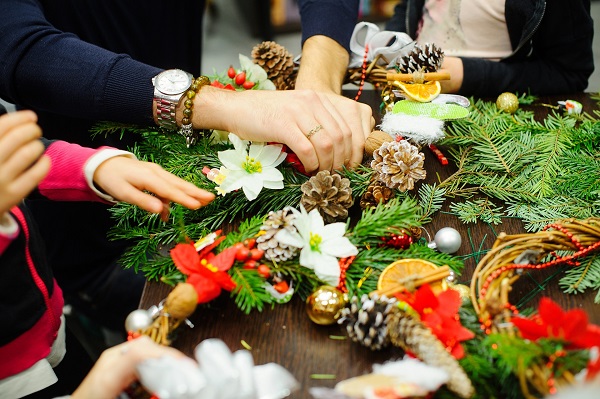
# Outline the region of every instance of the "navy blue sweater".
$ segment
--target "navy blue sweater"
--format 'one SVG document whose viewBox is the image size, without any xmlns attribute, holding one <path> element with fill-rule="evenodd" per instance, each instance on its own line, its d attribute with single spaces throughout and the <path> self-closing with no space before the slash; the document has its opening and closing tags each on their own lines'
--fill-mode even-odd
<svg viewBox="0 0 600 399">
<path fill-rule="evenodd" d="M 91 147 L 106 145 L 123 148 L 132 143 L 132 138 L 120 138 L 116 135 L 91 138 L 88 132 L 93 123 L 103 120 L 151 125 L 153 88 L 150 79 L 163 69 L 178 67 L 196 75 L 200 73 L 202 22 L 205 0 L 1 0 L 0 5 L 0 97 L 37 112 L 45 137 L 64 140 Z M 35 215 L 49 250 L 51 264 L 65 293 L 75 292 L 90 282 L 101 279 L 107 265 L 119 257 L 127 243 L 109 241 L 104 237 L 112 224 L 104 204 L 31 202 L 30 207 Z M 315 34 L 327 35 L 347 47 L 358 14 L 358 0 L 299 0 L 303 21 L 303 40 Z"/>
</svg>

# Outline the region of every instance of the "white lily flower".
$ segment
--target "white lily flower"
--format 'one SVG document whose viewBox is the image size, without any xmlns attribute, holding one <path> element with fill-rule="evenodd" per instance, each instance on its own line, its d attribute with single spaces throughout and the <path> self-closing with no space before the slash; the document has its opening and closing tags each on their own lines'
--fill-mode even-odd
<svg viewBox="0 0 600 399">
<path fill-rule="evenodd" d="M 282 149 L 282 145 L 267 145 L 263 143 L 251 143 L 246 140 L 242 140 L 231 132 L 228 137 L 235 149 L 218 152 L 218 156 L 223 165 L 220 172 L 226 171 L 223 181 L 217 190 L 226 193 L 242 188 L 248 200 L 254 200 L 263 188 L 280 189 L 284 187 L 282 174 L 276 167 L 284 161 L 287 155 Z"/>
<path fill-rule="evenodd" d="M 332 286 L 338 286 L 340 277 L 340 270 L 338 258 L 358 255 L 358 249 L 344 236 L 346 228 L 345 224 L 340 222 L 325 225 L 322 217 L 315 208 L 308 213 L 301 205 L 301 210 L 292 209 L 296 217 L 293 222 L 298 232 L 291 232 L 286 229 L 280 230 L 274 237 L 281 243 L 296 247 L 301 249 L 299 262 L 301 266 L 314 270 L 319 279 Z"/>
<path fill-rule="evenodd" d="M 261 66 L 255 63 L 247 57 L 241 54 L 239 54 L 240 65 L 242 70 L 246 71 L 246 79 L 251 81 L 255 83 L 256 89 L 267 90 L 275 90 L 276 88 L 272 81 L 269 80 L 267 73 Z"/>
</svg>

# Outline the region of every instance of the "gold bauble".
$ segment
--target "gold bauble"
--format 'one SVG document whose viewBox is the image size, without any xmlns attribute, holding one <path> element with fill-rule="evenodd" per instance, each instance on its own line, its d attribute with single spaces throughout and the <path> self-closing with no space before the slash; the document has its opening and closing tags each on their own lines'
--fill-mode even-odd
<svg viewBox="0 0 600 399">
<path fill-rule="evenodd" d="M 516 112 L 519 107 L 519 102 L 518 98 L 515 94 L 508 92 L 504 92 L 497 97 L 496 104 L 498 109 L 513 114 Z"/>
<path fill-rule="evenodd" d="M 314 323 L 321 325 L 330 325 L 336 322 L 340 312 L 344 307 L 347 301 L 345 296 L 341 291 L 334 287 L 325 285 L 316 289 L 306 300 L 306 310 L 309 317 Z"/>
<path fill-rule="evenodd" d="M 470 296 L 471 292 L 470 287 L 467 286 L 463 284 L 460 284 L 448 283 L 449 288 L 454 290 L 458 292 L 463 303 L 468 302 L 470 302 Z"/>
</svg>

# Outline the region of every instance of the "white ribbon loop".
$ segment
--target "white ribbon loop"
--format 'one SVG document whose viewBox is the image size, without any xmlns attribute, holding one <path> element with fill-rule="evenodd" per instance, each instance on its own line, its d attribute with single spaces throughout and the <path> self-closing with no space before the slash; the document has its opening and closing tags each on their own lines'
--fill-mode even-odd
<svg viewBox="0 0 600 399">
<path fill-rule="evenodd" d="M 364 59 L 366 46 L 368 45 L 367 61 L 373 61 L 378 55 L 382 55 L 389 64 L 392 60 L 410 53 L 416 43 L 406 33 L 389 31 L 381 31 L 377 25 L 369 22 L 360 22 L 355 26 L 350 43 L 351 57 L 349 67 L 354 68 L 361 67 Z M 386 64 L 383 60 L 381 63 Z"/>
</svg>

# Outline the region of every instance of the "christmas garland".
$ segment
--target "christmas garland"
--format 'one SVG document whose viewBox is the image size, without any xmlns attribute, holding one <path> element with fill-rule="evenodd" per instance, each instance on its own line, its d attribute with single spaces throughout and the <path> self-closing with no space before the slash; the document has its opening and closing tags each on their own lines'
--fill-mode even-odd
<svg viewBox="0 0 600 399">
<path fill-rule="evenodd" d="M 147 277 L 177 286 L 147 322 L 127 327 L 134 334 L 144 333 L 167 345 L 171 334 L 195 309 L 196 303 L 208 302 L 226 290 L 244 313 L 288 300 L 295 293 L 317 304 L 321 295 L 338 300 L 334 309 L 313 307 L 312 321 L 325 324 L 337 321 L 345 326 L 350 338 L 376 350 L 393 343 L 445 375 L 433 397 L 538 397 L 574 382 L 575 373 L 592 380 L 600 369 L 600 362 L 591 348 L 600 346 L 600 328 L 587 324 L 587 316 L 579 311 L 563 311 L 548 299 L 541 300 L 539 313 L 526 318 L 518 316 L 518 309 L 508 301 L 508 291 L 523 269 L 538 269 L 565 263 L 575 263 L 560 283 L 572 292 L 598 287 L 600 268 L 592 255 L 598 248 L 600 229 L 597 219 L 551 223 L 566 217 L 588 218 L 598 213 L 598 152 L 600 137 L 598 120 L 588 115 L 576 118 L 555 113 L 543 123 L 535 122 L 531 112 L 520 110 L 511 115 L 492 103 L 475 101 L 467 118 L 450 123 L 442 142 L 459 166 L 457 172 L 437 185 L 421 184 L 416 196 L 409 193 L 421 176 L 423 156 L 415 145 L 400 139 L 377 142 L 370 168 L 365 166 L 333 175 L 323 172 L 309 178 L 298 169 L 298 160 L 283 147 L 272 144 L 248 143 L 230 134 L 228 143 L 202 136 L 194 147 L 187 148 L 184 138 L 152 128 L 100 125 L 96 132 L 139 134 L 142 138 L 133 150 L 138 158 L 160 163 L 165 169 L 205 189 L 223 194 L 205 208 L 193 211 L 175 206 L 168 224 L 125 203 L 112 208 L 117 222 L 111 237 L 136 240 L 122 260 L 125 266 L 141 270 Z M 471 287 L 471 302 L 458 285 L 445 290 L 449 275 L 461 273 L 462 261 L 433 249 L 419 237 L 420 228 L 448 197 L 467 199 L 450 207 L 462 221 L 494 223 L 507 216 L 523 218 L 528 230 L 557 230 L 555 234 L 542 233 L 549 245 L 537 248 L 539 237 L 532 233 L 515 237 L 525 245 L 519 252 L 511 237 L 500 237 L 493 250 L 478 264 Z M 214 84 L 236 90 L 255 89 L 255 84 L 243 86 L 239 71 L 232 68 Z M 262 181 L 263 189 L 257 190 L 243 181 L 245 175 L 274 169 Z M 397 159 L 410 167 L 408 173 L 391 177 L 388 159 Z M 268 52 L 264 44 L 252 50 L 255 60 L 283 54 L 280 50 Z M 376 396 L 401 397 L 390 387 Z M 531 246 L 538 249 L 534 257 L 522 255 Z M 420 266 L 420 272 L 408 272 L 407 264 Z M 385 279 L 398 270 L 403 270 L 403 276 Z M 341 297 L 345 292 L 353 299 L 347 305 Z M 358 214 L 358 204 L 363 209 L 355 221 L 349 215 Z M 288 76 L 277 83 L 287 87 Z M 242 219 L 236 229 L 228 226 Z M 507 210 L 493 201 L 505 202 Z M 568 179 L 576 175 L 577 185 Z"/>
</svg>

